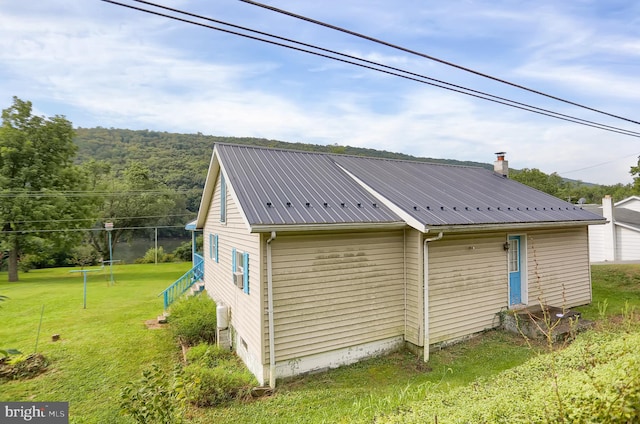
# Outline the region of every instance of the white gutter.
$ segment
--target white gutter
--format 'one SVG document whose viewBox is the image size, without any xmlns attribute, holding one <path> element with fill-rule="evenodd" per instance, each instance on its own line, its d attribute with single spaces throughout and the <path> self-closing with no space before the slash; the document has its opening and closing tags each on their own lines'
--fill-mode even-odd
<svg viewBox="0 0 640 424">
<path fill-rule="evenodd" d="M 423 295 L 424 307 L 424 360 L 426 363 L 429 359 L 429 306 L 429 284 L 428 249 L 428 243 L 434 241 L 440 240 L 443 236 L 443 232 L 441 232 L 435 237 L 424 239 L 423 254 L 423 283 L 424 291 Z"/>
<path fill-rule="evenodd" d="M 259 224 L 251 226 L 250 231 L 252 233 L 285 232 L 304 231 L 338 230 L 342 230 L 393 229 L 398 229 L 406 227 L 406 223 L 402 220 L 397 222 L 391 222 L 357 223 L 342 223 L 320 224 L 276 224 L 272 225 L 268 224 Z"/>
<path fill-rule="evenodd" d="M 272 389 L 275 389 L 276 385 L 276 379 L 275 344 L 274 326 L 273 295 L 272 266 L 272 260 L 271 243 L 276 237 L 276 232 L 272 230 L 270 238 L 266 240 L 267 250 L 267 284 L 268 306 L 268 320 L 269 342 L 270 372 L 269 370 L 269 384 Z"/>
<path fill-rule="evenodd" d="M 605 218 L 598 220 L 572 221 L 559 221 L 555 222 L 551 221 L 541 222 L 504 223 L 480 224 L 443 225 L 434 225 L 428 226 L 428 230 L 433 231 L 443 231 L 460 233 L 465 232 L 489 230 L 497 230 L 499 231 L 508 230 L 550 228 L 569 227 L 606 224 Z"/>
</svg>

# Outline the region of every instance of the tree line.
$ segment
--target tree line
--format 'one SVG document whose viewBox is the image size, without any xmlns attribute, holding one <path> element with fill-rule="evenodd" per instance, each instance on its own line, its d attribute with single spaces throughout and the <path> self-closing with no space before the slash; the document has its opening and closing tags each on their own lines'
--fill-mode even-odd
<svg viewBox="0 0 640 424">
<path fill-rule="evenodd" d="M 199 205 L 213 146 L 221 142 L 269 147 L 484 167 L 493 170 L 493 165 L 485 163 L 416 157 L 400 153 L 337 145 L 319 145 L 244 137 L 227 137 L 107 128 L 75 128 L 64 116 L 45 117 L 33 115 L 31 102 L 14 97 L 13 104 L 2 112 L 2 126 L 0 130 L 0 268 L 7 267 L 9 281 L 17 281 L 19 265 L 23 268 L 83 264 L 109 257 L 108 237 L 104 227 L 107 222 L 113 223 L 112 248 L 133 235 L 133 230 L 148 227 L 173 227 L 178 235 L 187 222 L 195 218 Z M 605 186 L 564 179 L 555 173 L 548 175 L 537 169 L 511 170 L 511 178 L 570 202 L 600 203 L 603 196 L 610 193 L 616 201 L 640 192 L 640 162 L 629 171 L 635 178 L 633 184 Z"/>
</svg>

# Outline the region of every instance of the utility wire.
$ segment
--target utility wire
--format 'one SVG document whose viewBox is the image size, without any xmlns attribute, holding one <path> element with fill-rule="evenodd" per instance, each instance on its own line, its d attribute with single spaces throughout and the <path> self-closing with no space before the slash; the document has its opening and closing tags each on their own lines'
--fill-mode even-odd
<svg viewBox="0 0 640 424">
<path fill-rule="evenodd" d="M 29 198 L 46 198 L 69 197 L 122 197 L 126 196 L 128 197 L 144 195 L 175 195 L 188 193 L 191 190 L 184 190 L 168 191 L 170 192 L 150 190 L 152 191 L 110 192 L 104 191 L 48 191 L 44 192 L 34 191 L 18 191 L 0 192 L 0 198 L 14 198 L 18 197 Z"/>
<path fill-rule="evenodd" d="M 14 230 L 0 231 L 0 234 L 31 233 L 46 233 L 61 232 L 84 231 L 107 231 L 103 228 L 86 228 L 82 229 L 51 229 L 29 230 Z M 137 226 L 139 227 L 133 226 L 135 227 L 124 227 L 114 228 L 111 230 L 125 230 L 148 229 L 152 229 L 159 228 L 157 229 L 170 228 L 184 228 L 184 226 Z"/>
<path fill-rule="evenodd" d="M 462 87 L 461 89 L 454 88 L 416 78 L 408 75 L 404 75 L 356 62 L 293 46 L 214 26 L 142 8 L 112 0 L 100 0 L 108 3 L 187 23 L 266 43 L 318 56 L 353 65 L 429 85 L 437 87 L 500 104 L 542 115 L 599 129 L 634 137 L 640 137 L 640 133 L 627 130 L 598 123 L 591 123 L 576 117 L 564 116 L 556 112 L 546 112 L 530 105 L 522 104 L 523 106 L 518 105 L 516 102 L 509 100 L 504 101 L 488 97 L 482 94 L 474 94 L 473 90 Z M 378 66 L 385 67 L 384 65 L 369 61 L 366 62 L 370 63 L 374 63 Z M 353 57 L 355 60 L 366 61 L 363 59 Z M 321 51 L 319 47 L 311 46 Z M 154 3 L 143 2 L 152 5 Z M 226 25 L 233 26 L 232 24 L 224 24 Z M 278 37 L 269 35 L 274 38 Z M 409 74 L 409 72 L 401 71 Z"/>
<path fill-rule="evenodd" d="M 245 3 L 253 5 L 315 24 L 364 39 L 379 44 L 383 45 L 434 61 L 489 79 L 523 90 L 543 96 L 565 103 L 605 115 L 636 124 L 640 124 L 640 121 L 634 120 L 610 113 L 578 103 L 549 94 L 515 83 L 469 68 L 432 56 L 378 39 L 343 28 L 320 21 L 271 6 L 267 5 L 251 0 L 239 0 Z"/>
<path fill-rule="evenodd" d="M 47 220 L 40 220 L 18 221 L 11 221 L 15 224 L 40 223 L 65 222 L 88 221 L 93 221 L 97 222 L 106 221 L 112 221 L 128 219 L 143 219 L 158 218 L 175 217 L 194 216 L 196 213 L 191 213 L 189 214 L 178 214 L 166 215 L 144 216 L 118 217 L 110 217 L 88 218 L 69 219 Z"/>
<path fill-rule="evenodd" d="M 559 173 L 560 174 L 565 174 L 572 173 L 589 169 L 595 168 L 601 166 L 619 161 L 619 160 L 634 156 L 638 157 L 640 161 L 640 152 L 633 154 L 621 157 L 621 158 L 616 159 L 589 166 Z"/>
<path fill-rule="evenodd" d="M 268 33 L 219 20 L 151 2 L 144 0 L 133 0 L 133 1 L 177 13 L 208 21 L 253 33 L 292 43 L 332 54 L 337 55 L 394 71 L 400 72 L 440 84 L 488 97 L 543 112 L 578 121 L 604 128 L 612 129 L 615 132 L 621 131 L 630 135 L 640 136 L 640 132 L 631 131 L 564 114 L 512 100 L 444 81 L 402 69 L 361 58 L 329 49 Z"/>
</svg>

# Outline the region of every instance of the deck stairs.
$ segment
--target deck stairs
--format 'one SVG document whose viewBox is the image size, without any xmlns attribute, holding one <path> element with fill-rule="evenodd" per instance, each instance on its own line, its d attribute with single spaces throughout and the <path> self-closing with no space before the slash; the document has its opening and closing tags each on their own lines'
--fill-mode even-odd
<svg viewBox="0 0 640 424">
<path fill-rule="evenodd" d="M 194 266 L 188 271 L 158 295 L 158 297 L 162 296 L 163 298 L 165 314 L 171 304 L 186 293 L 189 294 L 194 295 L 204 291 L 204 258 L 199 255 L 195 255 L 194 262 Z"/>
</svg>

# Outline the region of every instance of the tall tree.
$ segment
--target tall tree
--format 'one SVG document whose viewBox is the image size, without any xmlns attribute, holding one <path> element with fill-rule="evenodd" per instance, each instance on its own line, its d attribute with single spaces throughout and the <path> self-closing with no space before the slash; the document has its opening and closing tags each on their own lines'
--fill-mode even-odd
<svg viewBox="0 0 640 424">
<path fill-rule="evenodd" d="M 77 244 L 82 233 L 78 231 L 58 231 L 62 228 L 70 230 L 87 225 L 86 219 L 94 213 L 92 198 L 83 196 L 86 180 L 78 167 L 73 165 L 76 149 L 73 140 L 74 131 L 70 122 L 61 115 L 50 118 L 32 115 L 32 103 L 14 97 L 12 106 L 2 111 L 2 125 L 0 129 L 0 232 L 0 251 L 8 253 L 8 281 L 18 281 L 18 263 L 21 255 L 40 249 L 58 249 Z"/>
<path fill-rule="evenodd" d="M 531 169 L 525 168 L 517 172 L 512 172 L 512 179 L 549 194 L 556 196 L 560 195 L 560 191 L 563 187 L 564 183 L 561 177 L 556 172 L 549 175 L 535 168 Z"/>
<path fill-rule="evenodd" d="M 630 172 L 630 174 L 634 177 L 633 186 L 633 190 L 634 194 L 640 194 L 640 156 L 638 156 L 638 161 L 636 166 L 631 167 Z"/>
<path fill-rule="evenodd" d="M 108 167 L 93 163 L 92 168 L 96 179 L 100 180 L 95 188 L 104 193 L 99 214 L 103 221 L 99 223 L 99 228 L 104 228 L 104 222 L 113 222 L 112 239 L 112 252 L 119 241 L 132 235 L 132 228 L 138 229 L 169 224 L 170 213 L 177 208 L 184 212 L 184 202 L 177 198 L 175 193 L 153 177 L 149 168 L 137 161 L 130 163 L 121 175 L 114 175 Z M 109 246 L 105 231 L 93 231 L 90 235 L 90 240 L 93 247 L 102 254 L 104 259 L 109 257 Z"/>
</svg>

